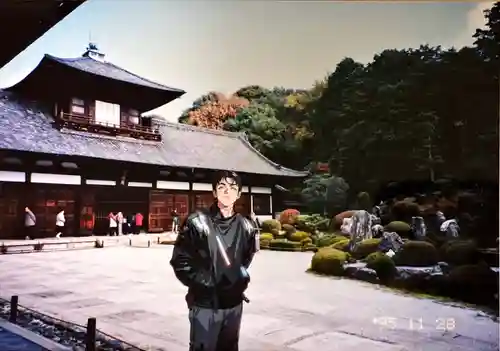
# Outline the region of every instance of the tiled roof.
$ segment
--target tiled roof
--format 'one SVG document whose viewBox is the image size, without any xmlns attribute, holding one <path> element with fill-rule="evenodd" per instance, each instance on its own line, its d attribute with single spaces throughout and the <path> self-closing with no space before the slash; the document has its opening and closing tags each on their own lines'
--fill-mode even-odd
<svg viewBox="0 0 500 351">
<path fill-rule="evenodd" d="M 78 70 L 92 74 L 109 78 L 133 84 L 147 87 L 161 90 L 179 93 L 181 95 L 185 93 L 183 90 L 170 87 L 160 84 L 139 76 L 113 64 L 109 62 L 96 60 L 90 57 L 66 58 L 59 58 L 45 53 L 44 60 L 53 61 Z"/>
<path fill-rule="evenodd" d="M 304 176 L 308 173 L 284 168 L 266 158 L 251 146 L 244 134 L 210 130 L 181 124 L 161 122 L 162 142 L 141 141 L 129 138 L 116 138 L 87 133 L 64 130 L 60 131 L 52 126 L 53 120 L 49 113 L 44 112 L 36 103 L 17 100 L 13 93 L 0 90 L 0 149 L 27 151 L 51 154 L 79 156 L 178 167 L 209 169 L 222 169 L 255 174 L 298 177 Z"/>
</svg>

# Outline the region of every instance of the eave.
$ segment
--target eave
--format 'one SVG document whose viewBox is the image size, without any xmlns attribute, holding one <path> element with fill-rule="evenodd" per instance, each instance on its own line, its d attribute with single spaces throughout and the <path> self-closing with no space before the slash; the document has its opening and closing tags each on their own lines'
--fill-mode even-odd
<svg viewBox="0 0 500 351">
<path fill-rule="evenodd" d="M 38 0 L 34 1 L 18 0 L 0 0 L 0 33 L 9 33 L 2 38 L 2 47 L 0 51 L 0 69 L 15 58 L 15 57 L 69 14 L 87 0 Z"/>
</svg>

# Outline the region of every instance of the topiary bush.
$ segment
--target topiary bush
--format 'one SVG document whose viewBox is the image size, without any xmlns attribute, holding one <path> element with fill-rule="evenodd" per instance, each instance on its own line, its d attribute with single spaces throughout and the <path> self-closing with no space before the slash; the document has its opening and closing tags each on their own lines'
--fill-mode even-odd
<svg viewBox="0 0 500 351">
<path fill-rule="evenodd" d="M 349 244 L 350 240 L 345 238 L 342 240 L 340 240 L 330 246 L 332 248 L 345 252 L 347 252 L 349 248 Z"/>
<path fill-rule="evenodd" d="M 299 242 L 295 242 L 289 241 L 285 239 L 274 239 L 269 242 L 269 247 L 271 250 L 292 251 L 301 251 L 301 243 Z"/>
<path fill-rule="evenodd" d="M 408 201 L 398 201 L 394 203 L 394 204 L 391 210 L 392 215 L 394 220 L 399 221 L 410 221 L 412 216 L 420 216 L 420 209 L 418 204 L 414 202 Z"/>
<path fill-rule="evenodd" d="M 300 214 L 299 210 L 293 209 L 287 209 L 283 211 L 282 211 L 280 215 L 279 219 L 282 225 L 286 224 L 289 225 L 294 225 L 297 218 Z"/>
<path fill-rule="evenodd" d="M 311 263 L 311 270 L 317 273 L 328 275 L 341 276 L 344 274 L 344 265 L 348 259 L 348 255 L 344 252 L 331 248 L 321 248 L 313 255 Z"/>
<path fill-rule="evenodd" d="M 311 238 L 309 237 L 305 237 L 307 238 L 303 238 L 300 242 L 302 247 L 306 247 L 311 245 L 316 246 L 312 244 L 314 243 L 313 242 Z"/>
<path fill-rule="evenodd" d="M 314 244 L 318 247 L 324 247 L 329 246 L 335 242 L 334 239 L 335 241 L 336 236 L 334 235 L 323 235 L 321 236 L 315 237 L 314 236 L 315 240 L 313 240 Z"/>
<path fill-rule="evenodd" d="M 392 281 L 395 277 L 397 273 L 397 269 L 395 263 L 392 258 L 381 252 L 373 252 L 366 257 L 366 267 L 375 270 L 380 281 L 386 284 Z"/>
<path fill-rule="evenodd" d="M 271 240 L 267 239 L 260 239 L 259 244 L 260 249 L 269 249 L 269 245 Z"/>
<path fill-rule="evenodd" d="M 362 259 L 373 253 L 377 252 L 381 242 L 381 239 L 377 238 L 373 238 L 371 239 L 366 239 L 360 242 L 357 246 L 354 252 L 351 253 L 355 259 Z"/>
<path fill-rule="evenodd" d="M 422 241 L 407 241 L 402 247 L 400 251 L 398 251 L 394 257 L 395 265 L 402 266 L 413 266 L 417 267 L 426 266 L 431 266 L 437 264 L 439 257 L 438 252 L 434 245 L 428 242 Z"/>
<path fill-rule="evenodd" d="M 289 224 L 282 224 L 282 230 L 285 231 L 286 234 L 289 235 L 296 232 L 296 228 L 293 225 Z"/>
<path fill-rule="evenodd" d="M 315 231 L 320 230 L 319 227 L 328 229 L 328 223 L 326 222 L 324 217 L 318 214 L 313 214 L 311 215 L 302 215 L 298 216 L 295 222 L 295 227 L 299 230 L 311 233 L 317 232 Z"/>
<path fill-rule="evenodd" d="M 274 239 L 273 234 L 269 233 L 267 233 L 263 232 L 265 233 L 260 233 L 260 238 L 258 238 L 262 241 L 263 240 L 272 240 Z"/>
<path fill-rule="evenodd" d="M 268 232 L 274 235 L 274 236 L 278 236 L 280 234 L 281 228 L 281 224 L 278 220 L 272 219 L 268 220 L 266 220 L 262 222 L 261 228 L 263 232 Z"/>
<path fill-rule="evenodd" d="M 290 241 L 299 242 L 306 238 L 309 238 L 309 233 L 307 233 L 303 231 L 297 231 L 294 233 L 289 235 L 289 239 Z"/>
<path fill-rule="evenodd" d="M 443 287 L 445 295 L 467 302 L 490 306 L 498 308 L 498 302 L 495 298 L 495 294 L 498 294 L 498 273 L 493 272 L 487 264 L 483 263 L 459 266 L 452 269 L 446 279 L 446 283 Z"/>
<path fill-rule="evenodd" d="M 389 232 L 395 232 L 402 237 L 409 237 L 411 230 L 411 228 L 409 224 L 405 222 L 401 221 L 392 221 L 384 227 L 384 231 Z"/>
<path fill-rule="evenodd" d="M 452 240 L 443 244 L 440 248 L 439 252 L 441 260 L 446 262 L 451 265 L 456 266 L 478 263 L 480 255 L 477 246 L 475 242 L 471 240 Z"/>
</svg>

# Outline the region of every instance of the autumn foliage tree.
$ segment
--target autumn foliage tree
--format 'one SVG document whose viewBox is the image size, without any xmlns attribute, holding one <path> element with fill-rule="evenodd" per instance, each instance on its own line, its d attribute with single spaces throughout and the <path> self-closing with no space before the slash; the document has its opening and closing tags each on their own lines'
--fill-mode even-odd
<svg viewBox="0 0 500 351">
<path fill-rule="evenodd" d="M 193 107 L 184 112 L 183 115 L 179 118 L 179 122 L 206 128 L 213 129 L 222 129 L 227 120 L 235 118 L 239 111 L 250 103 L 244 98 L 235 95 L 227 96 L 221 93 L 213 92 L 203 96 L 193 103 Z"/>
</svg>

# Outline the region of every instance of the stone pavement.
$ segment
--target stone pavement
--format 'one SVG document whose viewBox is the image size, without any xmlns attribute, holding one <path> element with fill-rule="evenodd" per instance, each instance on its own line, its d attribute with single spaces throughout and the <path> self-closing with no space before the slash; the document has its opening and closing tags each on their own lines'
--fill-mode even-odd
<svg viewBox="0 0 500 351">
<path fill-rule="evenodd" d="M 315 276 L 304 272 L 310 264 L 311 253 L 261 251 L 257 254 L 250 270 L 252 281 L 248 293 L 251 303 L 245 305 L 240 346 L 242 351 L 337 351 L 365 350 L 370 351 L 473 351 L 498 350 L 499 325 L 480 312 L 398 294 L 363 282 Z M 175 278 L 169 264 L 172 246 L 156 245 L 150 248 L 120 246 L 101 249 L 0 256 L 0 296 L 6 298 L 18 293 L 21 304 L 63 319 L 85 324 L 88 317 L 97 317 L 98 329 L 151 350 L 186 351 L 189 328 L 184 298 L 185 289 Z"/>
</svg>

